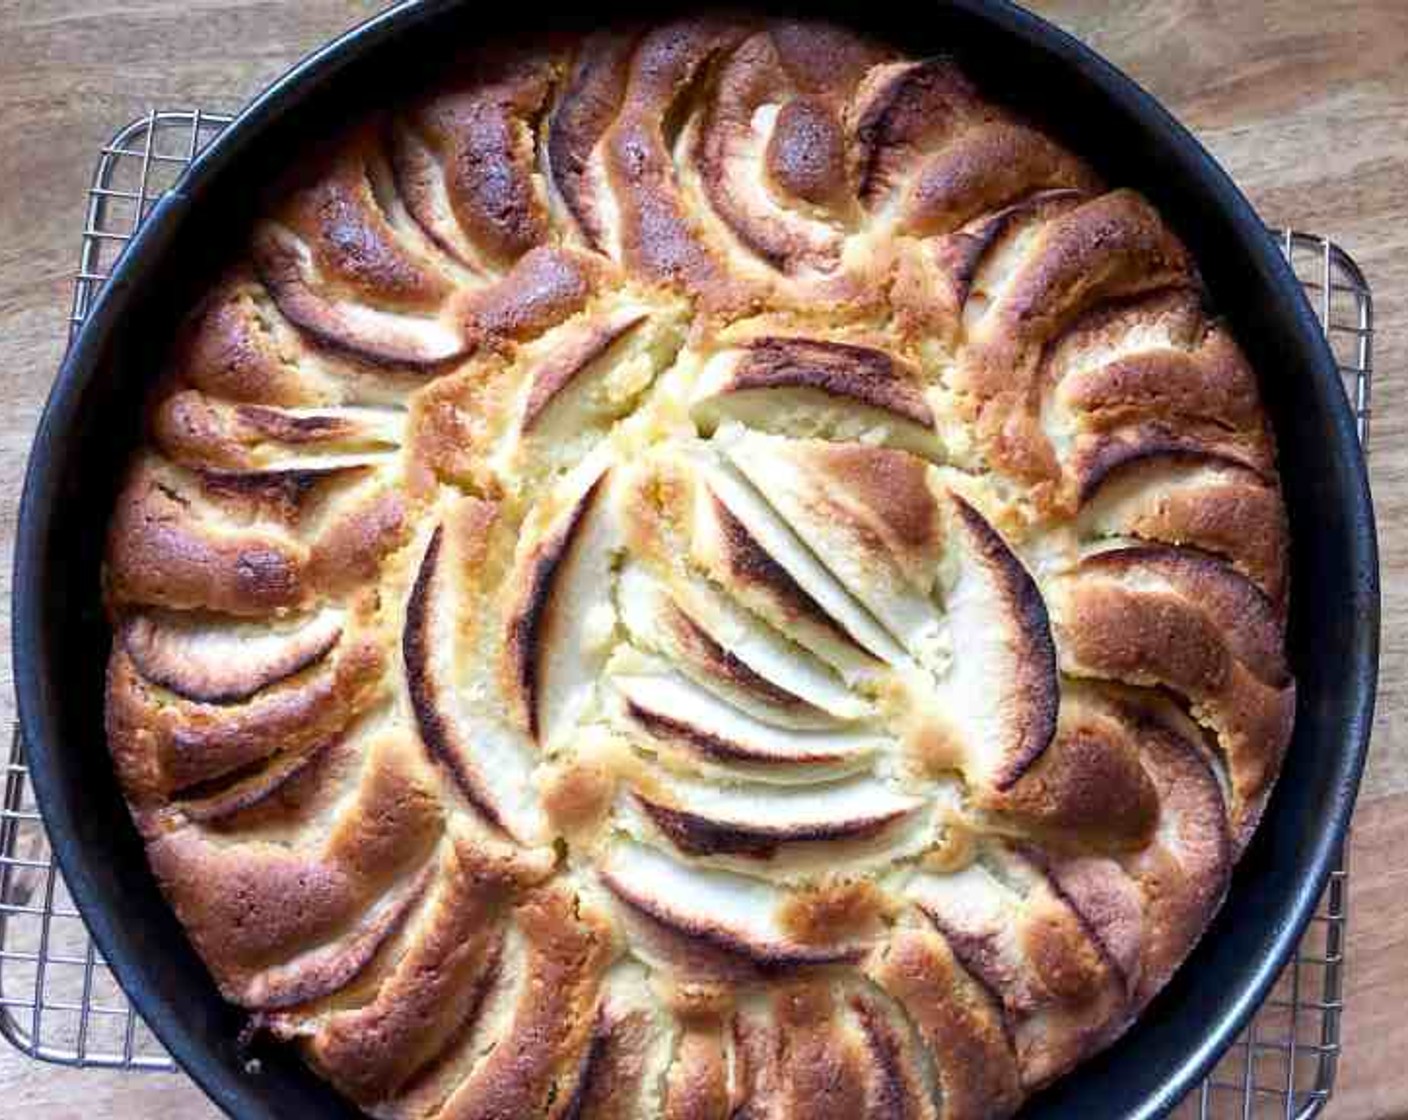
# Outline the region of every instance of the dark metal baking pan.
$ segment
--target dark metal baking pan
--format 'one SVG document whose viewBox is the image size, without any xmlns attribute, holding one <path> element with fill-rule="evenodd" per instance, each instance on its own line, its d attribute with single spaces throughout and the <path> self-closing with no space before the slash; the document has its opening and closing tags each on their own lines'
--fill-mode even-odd
<svg viewBox="0 0 1408 1120">
<path fill-rule="evenodd" d="M 1137 187 L 1156 203 L 1196 255 L 1214 305 L 1230 322 L 1257 370 L 1277 434 L 1293 544 L 1290 647 L 1300 692 L 1295 733 L 1274 798 L 1214 926 L 1173 981 L 1125 1038 L 1029 1103 L 1024 1117 L 1153 1117 L 1173 1107 L 1233 1039 L 1286 963 L 1315 905 L 1349 821 L 1367 745 L 1376 684 L 1379 598 L 1375 533 L 1365 466 L 1332 355 L 1294 277 L 1247 202 L 1203 148 L 1136 84 L 1061 31 L 1003 0 L 881 5 L 842 0 L 806 9 L 848 21 L 918 54 L 951 53 L 995 95 L 1043 123 L 1115 183 Z M 34 440 L 20 513 L 13 587 L 13 652 L 20 713 L 37 795 L 63 872 L 99 946 L 138 1009 L 171 1052 L 222 1108 L 241 1119 L 352 1117 L 354 1111 L 285 1048 L 260 1048 L 255 1066 L 239 1040 L 245 1017 L 222 1000 L 154 884 L 111 771 L 103 730 L 103 675 L 111 638 L 100 602 L 99 574 L 106 526 L 118 479 L 139 435 L 141 402 L 176 322 L 246 227 L 261 190 L 309 144 L 422 80 L 450 45 L 542 26 L 552 8 L 429 1 L 398 6 L 308 58 L 256 100 L 198 159 L 134 240 L 62 366 Z M 593 5 L 591 24 L 662 11 L 626 3 Z"/>
</svg>

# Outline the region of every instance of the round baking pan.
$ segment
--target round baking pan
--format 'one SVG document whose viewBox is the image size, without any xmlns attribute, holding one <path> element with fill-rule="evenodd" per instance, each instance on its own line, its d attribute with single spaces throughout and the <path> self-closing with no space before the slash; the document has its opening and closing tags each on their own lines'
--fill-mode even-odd
<svg viewBox="0 0 1408 1120">
<path fill-rule="evenodd" d="M 1253 1012 L 1290 956 L 1313 910 L 1348 823 L 1366 750 L 1375 692 L 1379 601 L 1375 535 L 1365 467 L 1336 365 L 1297 282 L 1246 200 L 1200 145 L 1134 83 L 1070 37 L 1008 2 L 955 0 L 922 5 L 812 4 L 805 11 L 840 18 L 917 54 L 951 53 L 994 95 L 1040 122 L 1117 184 L 1134 186 L 1151 198 L 1195 253 L 1214 307 L 1228 319 L 1258 372 L 1279 443 L 1292 543 L 1291 658 L 1300 685 L 1295 733 L 1274 797 L 1219 916 L 1185 966 L 1125 1038 L 1028 1103 L 1024 1117 L 1160 1115 L 1192 1088 Z M 545 13 L 529 5 L 473 5 L 431 0 L 397 7 L 311 56 L 262 95 L 201 155 L 131 244 L 59 372 L 33 446 L 21 505 L 13 589 L 13 652 L 20 713 L 36 793 L 62 870 L 98 944 L 137 1008 L 175 1057 L 220 1106 L 236 1117 L 314 1120 L 355 1115 L 290 1049 L 241 1045 L 246 1016 L 223 1001 L 153 882 L 112 773 L 103 728 L 103 676 L 111 638 L 102 610 L 99 567 L 115 488 L 140 432 L 141 404 L 179 319 L 246 229 L 262 190 L 320 138 L 424 81 L 453 46 L 543 25 Z M 641 15 L 661 19 L 661 5 L 593 4 L 591 25 Z"/>
</svg>

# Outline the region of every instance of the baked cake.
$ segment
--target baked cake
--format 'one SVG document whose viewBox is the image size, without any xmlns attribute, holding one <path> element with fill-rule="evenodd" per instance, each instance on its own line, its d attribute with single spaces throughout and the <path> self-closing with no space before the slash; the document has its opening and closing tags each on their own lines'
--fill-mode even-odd
<svg viewBox="0 0 1408 1120">
<path fill-rule="evenodd" d="M 1284 656 L 1286 521 L 1257 380 L 1234 339 L 1206 307 L 1195 264 L 1158 212 L 980 92 L 950 59 L 914 59 L 830 25 L 706 18 L 472 51 L 435 90 L 309 154 L 180 332 L 111 524 L 105 588 L 115 634 L 106 697 L 111 751 L 157 879 L 224 994 L 372 1116 L 398 1118 L 996 1117 L 1112 1041 L 1154 998 L 1209 923 L 1270 791 L 1293 723 L 1294 689 Z"/>
</svg>

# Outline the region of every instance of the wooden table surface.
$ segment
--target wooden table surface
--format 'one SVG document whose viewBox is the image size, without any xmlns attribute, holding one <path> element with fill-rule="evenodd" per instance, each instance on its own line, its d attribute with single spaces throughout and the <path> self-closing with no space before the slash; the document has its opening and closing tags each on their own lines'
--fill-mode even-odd
<svg viewBox="0 0 1408 1120">
<path fill-rule="evenodd" d="M 1345 1051 L 1331 1116 L 1339 1120 L 1408 1117 L 1408 924 L 1401 921 L 1408 882 L 1408 652 L 1405 648 L 1408 562 L 1408 384 L 1403 377 L 1408 338 L 1408 3 L 1403 0 L 1239 0 L 1044 0 L 1032 6 L 1091 43 L 1168 105 L 1222 161 L 1268 222 L 1333 235 L 1355 255 L 1376 291 L 1378 383 L 1371 459 L 1383 561 L 1384 617 L 1380 700 L 1373 749 L 1354 832 Z M 0 410 L 0 594 L 8 601 L 9 558 L 23 467 L 31 432 L 63 346 L 83 194 L 97 148 L 117 126 L 153 107 L 236 108 L 298 57 L 384 5 L 320 0 L 291 3 L 243 0 L 0 0 L 0 367 L 5 377 Z M 0 1116 L 182 1119 L 214 1116 L 212 1107 L 183 1076 L 66 1071 L 28 1063 L 0 1043 Z M 9 726 L 11 701 L 7 663 L 0 686 L 0 726 Z M 8 648 L 8 615 L 0 619 L 0 641 Z"/>
</svg>

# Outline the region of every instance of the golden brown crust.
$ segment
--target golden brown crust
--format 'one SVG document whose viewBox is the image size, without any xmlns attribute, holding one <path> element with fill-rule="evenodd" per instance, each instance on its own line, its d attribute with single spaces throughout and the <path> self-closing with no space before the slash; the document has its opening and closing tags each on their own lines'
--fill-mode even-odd
<svg viewBox="0 0 1408 1120">
<path fill-rule="evenodd" d="M 729 1115 L 728 1073 L 722 1041 L 717 1026 L 702 1026 L 697 1028 L 686 1027 L 679 1041 L 666 1086 L 663 1114 L 666 1120 L 725 1120 Z"/>
<path fill-rule="evenodd" d="M 578 50 L 568 82 L 549 125 L 547 148 L 553 182 L 572 218 L 590 247 L 603 252 L 608 246 L 603 217 L 587 182 L 588 164 L 597 145 L 613 121 L 625 95 L 630 55 L 638 36 L 628 31 L 604 30 L 588 36 Z"/>
<path fill-rule="evenodd" d="M 748 343 L 745 358 L 736 366 L 729 381 L 728 391 L 788 388 L 812 390 L 892 413 L 929 428 L 934 422 L 933 415 L 916 382 L 916 376 L 885 351 L 840 343 L 794 338 L 763 337 Z"/>
<path fill-rule="evenodd" d="M 1043 834 L 1050 844 L 1138 850 L 1149 844 L 1159 815 L 1159 797 L 1141 759 L 1142 738 L 1084 694 L 1067 689 L 1061 697 L 1059 721 L 1055 738 L 1040 760 L 1007 790 L 980 798 L 980 804 L 1002 814 L 1012 815 Z"/>
<path fill-rule="evenodd" d="M 392 1098 L 445 1049 L 478 1011 L 486 986 L 498 970 L 503 952 L 500 915 L 515 895 L 547 871 L 517 856 L 495 851 L 467 836 L 456 837 L 445 852 L 439 886 L 415 920 L 420 928 L 416 940 L 379 983 L 372 1000 L 356 1008 L 288 1012 L 274 1024 L 276 1030 L 295 1036 L 305 1034 L 310 1059 L 356 1100 L 368 1104 Z"/>
<path fill-rule="evenodd" d="M 910 188 L 904 203 L 901 230 L 916 237 L 927 237 L 953 232 L 981 215 L 1000 211 L 1034 192 L 1064 189 L 1092 193 L 1100 187 L 1097 179 L 1085 165 L 1043 135 L 1018 124 L 999 124 L 967 131 L 923 165 Z"/>
<path fill-rule="evenodd" d="M 572 1072 L 592 1034 L 594 1017 L 591 1013 L 610 950 L 609 932 L 601 919 L 586 912 L 576 913 L 575 900 L 565 892 L 548 886 L 532 894 L 513 913 L 514 922 L 528 946 L 522 989 L 502 1042 L 482 1061 L 447 1100 L 438 1115 L 450 1120 L 472 1120 L 535 1114 L 547 1105 L 557 1088 Z"/>
<path fill-rule="evenodd" d="M 244 843 L 219 842 L 177 812 L 151 818 L 146 824 L 153 870 L 226 996 L 248 1007 L 283 1007 L 316 998 L 342 986 L 367 964 L 383 940 L 392 934 L 430 881 L 423 861 L 441 830 L 441 808 L 434 789 L 402 740 L 383 739 L 371 747 L 371 758 L 351 804 L 319 847 L 305 852 L 252 837 Z"/>
<path fill-rule="evenodd" d="M 274 684 L 235 707 L 179 698 L 144 678 L 129 655 L 119 650 L 110 661 L 108 677 L 108 732 L 130 799 L 143 804 L 155 794 L 169 795 L 222 778 L 275 755 L 301 752 L 334 736 L 375 701 L 381 689 L 385 660 L 380 644 L 363 635 L 346 641 L 327 667 Z"/>
<path fill-rule="evenodd" d="M 1166 688 L 1186 699 L 1195 719 L 1214 733 L 1230 782 L 1233 832 L 1240 851 L 1260 815 L 1289 739 L 1294 713 L 1295 689 L 1284 662 L 1283 629 L 1274 605 L 1251 583 L 1223 562 L 1188 551 L 1147 547 L 1114 550 L 1089 557 L 1062 597 L 1063 663 L 1069 672 Z"/>
<path fill-rule="evenodd" d="M 1014 1113 L 1022 1098 L 1016 1062 L 992 997 L 963 970 L 939 934 L 908 930 L 897 933 L 868 971 L 873 980 L 904 1008 L 920 1035 L 941 1088 L 941 1117 L 945 1120 L 1006 1116 Z"/>
<path fill-rule="evenodd" d="M 711 60 L 737 43 L 743 31 L 712 19 L 685 20 L 648 32 L 636 48 L 621 112 L 603 140 L 607 176 L 616 193 L 622 261 L 649 280 L 684 289 L 709 307 L 733 310 L 748 302 L 750 285 L 740 283 L 727 272 L 717 250 L 703 239 L 683 204 L 676 182 L 669 144 L 676 138 L 665 134 L 664 127 L 679 99 L 686 97 Z"/>
<path fill-rule="evenodd" d="M 838 25 L 733 13 L 472 45 L 440 84 L 308 152 L 173 341 L 109 526 L 104 589 L 114 632 L 105 713 L 113 762 L 160 884 L 222 990 L 367 1112 L 385 1120 L 759 1120 L 820 1116 L 880 1120 L 999 1117 L 1119 1035 L 1168 980 L 1208 926 L 1271 790 L 1292 727 L 1295 687 L 1286 662 L 1288 527 L 1255 371 L 1207 304 L 1193 260 L 1153 207 L 987 97 L 951 58 L 910 59 Z"/>
<path fill-rule="evenodd" d="M 468 87 L 440 95 L 414 108 L 406 123 L 420 144 L 412 152 L 403 147 L 397 162 L 398 182 L 409 211 L 442 248 L 472 265 L 479 256 L 495 263 L 510 263 L 548 238 L 548 215 L 533 182 L 534 132 L 538 116 L 544 111 L 556 68 L 550 59 L 529 57 L 497 63 L 484 59 L 476 69 L 500 70 Z M 435 179 L 461 236 L 447 236 L 435 211 L 438 201 Z M 460 251 L 461 237 L 472 245 L 474 254 L 466 259 Z"/>
<path fill-rule="evenodd" d="M 234 614 L 256 614 L 302 606 L 306 597 L 306 548 L 271 526 L 229 526 L 214 524 L 191 491 L 176 489 L 147 461 L 136 466 L 114 511 L 107 564 L 109 593 L 115 600 L 153 603 L 176 609 L 206 609 Z"/>
<path fill-rule="evenodd" d="M 598 259 L 558 247 L 544 246 L 528 251 L 500 280 L 485 288 L 467 293 L 461 306 L 468 336 L 484 345 L 498 347 L 531 338 L 564 321 L 586 306 L 594 288 L 608 271 Z"/>
<path fill-rule="evenodd" d="M 964 127 L 996 115 L 993 108 L 981 100 L 968 78 L 949 60 L 935 59 L 919 62 L 898 62 L 877 67 L 866 76 L 853 108 L 858 168 L 858 194 L 869 205 L 873 205 L 893 187 L 902 170 L 913 165 L 918 157 Z"/>
</svg>

